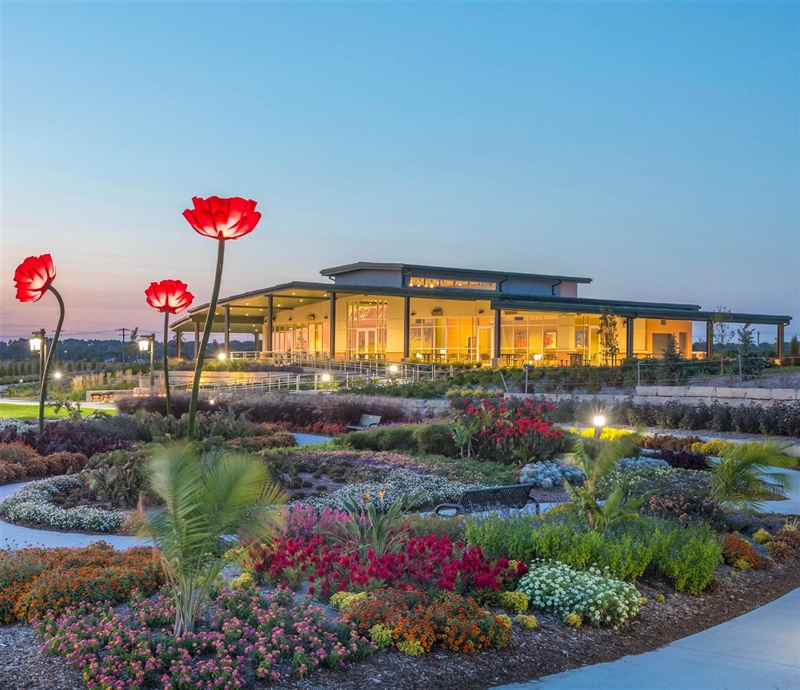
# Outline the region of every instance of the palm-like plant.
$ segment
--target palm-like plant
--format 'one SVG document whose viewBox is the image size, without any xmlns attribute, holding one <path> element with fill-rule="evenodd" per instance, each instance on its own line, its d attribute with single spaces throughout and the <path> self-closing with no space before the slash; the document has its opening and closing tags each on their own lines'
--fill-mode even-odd
<svg viewBox="0 0 800 690">
<path fill-rule="evenodd" d="M 141 534 L 150 537 L 159 553 L 175 598 L 176 610 L 174 632 L 176 636 L 193 630 L 198 611 L 207 598 L 212 583 L 224 565 L 224 553 L 230 546 L 234 534 L 244 538 L 266 538 L 273 535 L 278 515 L 270 509 L 286 502 L 286 497 L 282 489 L 269 481 L 268 469 L 264 463 L 247 455 L 214 453 L 199 457 L 189 446 L 176 444 L 153 458 L 149 467 L 151 488 L 164 502 L 163 508 L 146 515 L 140 503 Z"/>
<path fill-rule="evenodd" d="M 779 472 L 770 472 L 771 469 L 791 469 L 797 467 L 798 459 L 787 453 L 788 445 L 774 442 L 727 443 L 720 451 L 720 460 L 712 464 L 710 486 L 711 498 L 726 508 L 763 512 L 764 508 L 763 500 L 778 497 L 784 497 L 791 484 L 789 476 Z"/>
<path fill-rule="evenodd" d="M 607 498 L 603 506 L 599 503 L 596 494 L 597 481 L 613 471 L 621 459 L 630 456 L 634 451 L 640 434 L 632 434 L 610 441 L 578 438 L 573 454 L 568 461 L 582 470 L 586 476 L 584 487 L 573 487 L 564 479 L 564 487 L 573 503 L 585 518 L 590 529 L 601 529 L 605 531 L 617 520 L 635 517 L 638 513 L 639 507 L 649 498 L 647 494 L 631 501 L 627 488 L 622 484 L 618 485 Z"/>
</svg>

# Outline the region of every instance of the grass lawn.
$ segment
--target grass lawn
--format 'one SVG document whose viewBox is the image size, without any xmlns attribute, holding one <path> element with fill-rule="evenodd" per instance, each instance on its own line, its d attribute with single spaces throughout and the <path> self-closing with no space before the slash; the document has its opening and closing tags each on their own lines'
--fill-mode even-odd
<svg viewBox="0 0 800 690">
<path fill-rule="evenodd" d="M 0 418 L 14 418 L 22 420 L 29 419 L 38 419 L 38 403 L 24 404 L 20 404 L 4 403 L 0 402 Z M 45 419 L 57 419 L 66 418 L 68 414 L 67 410 L 62 407 L 57 415 L 51 406 L 45 405 Z M 100 408 L 85 406 L 81 406 L 81 414 L 85 416 Z M 117 413 L 115 409 L 104 409 L 103 411 L 113 414 Z"/>
</svg>

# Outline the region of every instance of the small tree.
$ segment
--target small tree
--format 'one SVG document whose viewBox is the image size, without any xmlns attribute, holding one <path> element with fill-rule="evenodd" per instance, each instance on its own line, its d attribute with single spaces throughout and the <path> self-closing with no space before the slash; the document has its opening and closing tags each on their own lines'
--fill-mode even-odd
<svg viewBox="0 0 800 690">
<path fill-rule="evenodd" d="M 788 355 L 790 359 L 789 362 L 792 365 L 797 364 L 800 357 L 800 342 L 798 342 L 797 336 L 793 336 L 789 344 Z"/>
<path fill-rule="evenodd" d="M 754 341 L 753 334 L 755 329 L 749 328 L 745 325 L 737 330 L 739 339 L 738 354 L 741 359 L 741 364 L 742 374 L 748 376 L 755 376 L 764 366 L 764 360 Z"/>
<path fill-rule="evenodd" d="M 660 377 L 666 384 L 679 384 L 686 381 L 688 374 L 685 365 L 685 361 L 678 348 L 674 335 L 669 335 L 665 349 L 662 352 L 662 360 L 659 368 Z"/>
<path fill-rule="evenodd" d="M 731 317 L 731 310 L 721 305 L 714 310 L 711 318 L 713 326 L 713 330 L 712 353 L 713 351 L 713 343 L 716 342 L 719 351 L 721 363 L 720 374 L 723 374 L 723 369 L 724 353 L 728 342 L 732 334 L 732 326 L 730 325 Z"/>
<path fill-rule="evenodd" d="M 616 316 L 609 310 L 601 308 L 600 322 L 598 334 L 600 345 L 603 351 L 604 362 L 613 366 L 616 364 L 616 358 L 620 351 Z"/>
</svg>

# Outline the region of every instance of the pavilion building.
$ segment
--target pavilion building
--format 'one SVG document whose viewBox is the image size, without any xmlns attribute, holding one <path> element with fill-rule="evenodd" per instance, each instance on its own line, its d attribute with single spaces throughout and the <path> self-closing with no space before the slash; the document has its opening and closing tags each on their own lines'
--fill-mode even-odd
<svg viewBox="0 0 800 690">
<path fill-rule="evenodd" d="M 619 347 L 618 357 L 660 357 L 671 335 L 685 358 L 692 357 L 692 332 L 695 321 L 707 324 L 707 356 L 711 351 L 714 312 L 702 311 L 698 305 L 581 298 L 578 286 L 592 282 L 590 278 L 454 268 L 398 263 L 359 262 L 321 270 L 328 283 L 292 282 L 219 299 L 212 331 L 224 335 L 224 349 L 228 353 L 231 334 L 253 334 L 257 356 L 295 359 L 312 358 L 363 359 L 418 362 L 469 362 L 488 365 L 520 365 L 531 360 L 545 364 L 605 364 L 609 360 L 601 334 L 601 314 L 611 315 L 615 321 Z M 180 343 L 182 334 L 194 334 L 195 356 L 209 307 L 202 304 L 171 325 Z M 732 323 L 777 325 L 778 356 L 782 355 L 784 330 L 790 316 L 732 313 L 726 317 Z"/>
</svg>

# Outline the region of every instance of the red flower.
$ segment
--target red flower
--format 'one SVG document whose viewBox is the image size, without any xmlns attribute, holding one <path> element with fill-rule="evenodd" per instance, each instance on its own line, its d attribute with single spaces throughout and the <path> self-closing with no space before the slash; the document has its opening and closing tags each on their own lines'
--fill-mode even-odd
<svg viewBox="0 0 800 690">
<path fill-rule="evenodd" d="M 14 278 L 17 291 L 16 298 L 21 302 L 34 302 L 39 300 L 49 288 L 55 277 L 56 273 L 50 254 L 45 254 L 38 257 L 32 256 L 26 258 L 16 269 Z"/>
<path fill-rule="evenodd" d="M 162 313 L 167 312 L 173 314 L 177 314 L 189 307 L 194 299 L 194 295 L 187 290 L 188 285 L 181 281 L 168 279 L 157 282 L 152 282 L 149 287 L 145 292 L 147 303 L 153 308 Z"/>
<path fill-rule="evenodd" d="M 261 213 L 255 210 L 256 202 L 238 197 L 228 198 L 221 198 L 214 196 L 205 199 L 193 196 L 194 209 L 187 209 L 182 213 L 194 230 L 200 234 L 211 238 L 224 240 L 237 239 L 251 232 L 261 219 Z"/>
</svg>

